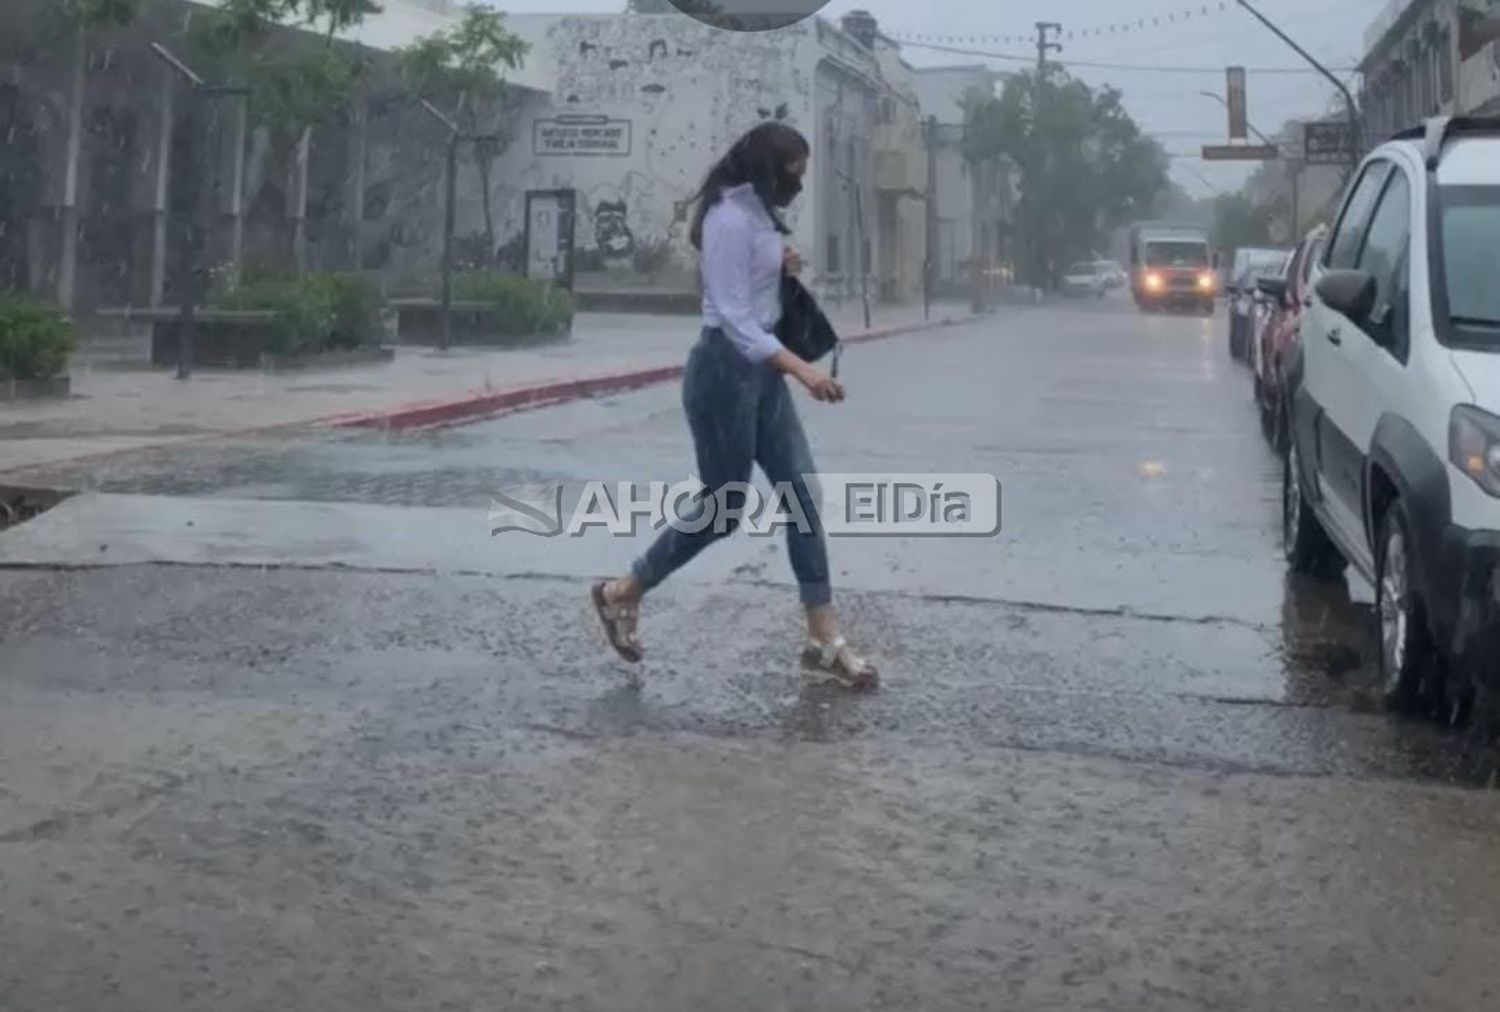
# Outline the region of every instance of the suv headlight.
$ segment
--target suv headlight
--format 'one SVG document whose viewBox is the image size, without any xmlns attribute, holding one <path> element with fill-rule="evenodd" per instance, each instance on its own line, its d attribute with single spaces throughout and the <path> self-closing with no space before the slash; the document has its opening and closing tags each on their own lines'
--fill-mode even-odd
<svg viewBox="0 0 1500 1012">
<path fill-rule="evenodd" d="M 1450 462 L 1472 479 L 1491 496 L 1500 497 L 1500 418 L 1473 406 L 1459 405 L 1453 409 L 1450 424 Z"/>
</svg>

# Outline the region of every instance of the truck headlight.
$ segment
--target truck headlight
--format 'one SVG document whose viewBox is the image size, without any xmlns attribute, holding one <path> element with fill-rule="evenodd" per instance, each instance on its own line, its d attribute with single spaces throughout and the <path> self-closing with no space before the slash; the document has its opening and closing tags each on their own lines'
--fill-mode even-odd
<svg viewBox="0 0 1500 1012">
<path fill-rule="evenodd" d="M 1164 285 L 1164 279 L 1159 273 L 1151 272 L 1145 275 L 1144 282 L 1145 288 L 1149 291 L 1159 291 L 1163 289 Z"/>
<path fill-rule="evenodd" d="M 1453 409 L 1450 422 L 1450 462 L 1479 485 L 1488 494 L 1500 498 L 1500 418 L 1471 405 L 1459 405 Z"/>
<path fill-rule="evenodd" d="M 1200 291 L 1207 293 L 1215 291 L 1216 282 L 1213 274 L 1206 272 L 1202 272 L 1197 279 L 1197 286 Z"/>
</svg>

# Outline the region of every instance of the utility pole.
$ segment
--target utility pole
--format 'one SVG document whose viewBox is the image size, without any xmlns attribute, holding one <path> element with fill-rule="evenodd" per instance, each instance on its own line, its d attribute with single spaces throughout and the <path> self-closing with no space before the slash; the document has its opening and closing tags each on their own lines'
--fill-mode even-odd
<svg viewBox="0 0 1500 1012">
<path fill-rule="evenodd" d="M 1047 95 L 1049 71 L 1048 54 L 1052 52 L 1062 52 L 1063 46 L 1051 39 L 1062 32 L 1062 25 L 1054 22 L 1037 21 L 1035 25 L 1037 33 L 1037 78 L 1035 88 L 1035 134 L 1046 134 Z M 1033 242 L 1031 251 L 1030 280 L 1038 290 L 1050 286 L 1050 256 L 1044 245 Z"/>
<path fill-rule="evenodd" d="M 1346 103 L 1350 133 L 1349 156 L 1350 160 L 1349 169 L 1351 175 L 1360 162 L 1362 150 L 1360 122 L 1357 102 L 1347 85 L 1247 0 L 1237 0 L 1238 4 L 1257 19 L 1296 52 L 1332 84 L 1342 95 Z"/>
<path fill-rule="evenodd" d="M 1048 68 L 1048 52 L 1062 52 L 1062 44 L 1049 40 L 1049 35 L 1054 36 L 1062 32 L 1062 25 L 1057 23 L 1038 21 L 1035 26 L 1037 31 L 1037 47 L 1038 59 L 1037 68 L 1039 78 L 1045 78 Z"/>
<path fill-rule="evenodd" d="M 936 115 L 929 115 L 924 125 L 925 129 L 927 164 L 926 195 L 926 235 L 923 294 L 924 306 L 924 320 L 929 319 L 932 299 L 938 242 L 938 209 L 936 205 L 937 193 L 936 179 L 937 166 L 938 121 Z"/>
</svg>

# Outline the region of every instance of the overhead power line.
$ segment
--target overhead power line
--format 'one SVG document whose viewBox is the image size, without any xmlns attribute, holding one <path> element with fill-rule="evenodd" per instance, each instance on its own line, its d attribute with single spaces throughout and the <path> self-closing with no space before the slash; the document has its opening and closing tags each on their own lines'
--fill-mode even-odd
<svg viewBox="0 0 1500 1012">
<path fill-rule="evenodd" d="M 1155 15 L 1147 15 L 1114 23 L 1067 29 L 1061 32 L 1060 37 L 1066 40 L 1101 37 L 1107 38 L 1142 31 L 1149 31 L 1223 13 L 1231 13 L 1236 5 L 1230 0 L 1214 0 L 1206 3 L 1201 1 L 1196 4 L 1191 4 L 1179 10 Z M 912 41 L 928 41 L 945 43 L 1012 44 L 1025 44 L 1031 42 L 1031 36 L 1016 34 L 981 34 L 960 36 L 907 33 Z"/>
<path fill-rule="evenodd" d="M 1190 66 L 1156 65 L 1064 59 L 1053 59 L 1057 65 L 1085 68 L 1159 73 L 1224 75 L 1224 66 Z M 890 37 L 905 45 L 960 55 L 980 57 L 1009 62 L 1034 63 L 1035 56 L 914 41 L 905 37 L 900 33 L 891 33 Z M 1317 75 L 1318 71 L 1310 67 L 1247 67 L 1249 73 L 1271 75 Z M 1357 73 L 1357 68 L 1333 68 L 1341 73 Z"/>
</svg>

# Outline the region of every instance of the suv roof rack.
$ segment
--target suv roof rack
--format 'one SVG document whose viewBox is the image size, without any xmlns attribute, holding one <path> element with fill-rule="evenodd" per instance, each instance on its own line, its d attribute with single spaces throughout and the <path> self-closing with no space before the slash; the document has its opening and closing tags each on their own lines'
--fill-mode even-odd
<svg viewBox="0 0 1500 1012">
<path fill-rule="evenodd" d="M 1447 140 L 1455 135 L 1500 133 L 1500 117 L 1440 116 L 1427 119 L 1424 125 L 1403 130 L 1394 136 L 1394 140 L 1422 140 L 1424 145 L 1424 160 L 1428 171 L 1435 171 L 1439 164 L 1443 147 Z"/>
</svg>

